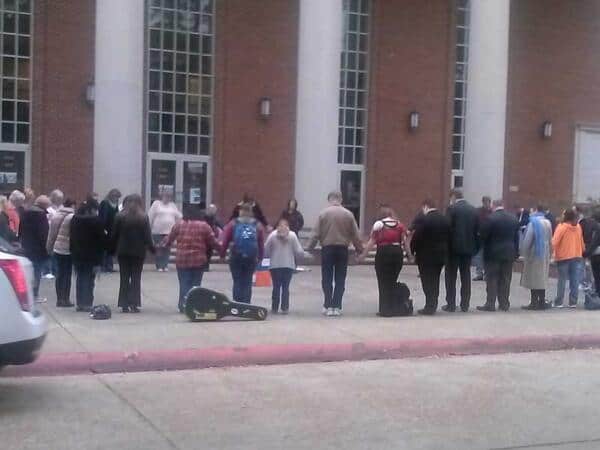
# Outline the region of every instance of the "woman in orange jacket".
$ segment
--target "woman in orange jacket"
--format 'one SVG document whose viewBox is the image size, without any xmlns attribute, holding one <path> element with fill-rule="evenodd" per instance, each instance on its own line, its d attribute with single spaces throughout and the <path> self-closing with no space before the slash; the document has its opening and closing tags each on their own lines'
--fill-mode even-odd
<svg viewBox="0 0 600 450">
<path fill-rule="evenodd" d="M 578 223 L 576 213 L 571 210 L 567 210 L 564 214 L 562 223 L 556 229 L 553 236 L 552 243 L 554 250 L 554 258 L 557 264 L 559 276 L 557 288 L 557 295 L 554 302 L 554 306 L 558 308 L 563 307 L 563 302 L 567 278 L 569 281 L 569 307 L 575 308 L 578 300 L 578 292 L 581 276 L 583 261 L 583 255 L 585 248 L 581 226 Z"/>
</svg>

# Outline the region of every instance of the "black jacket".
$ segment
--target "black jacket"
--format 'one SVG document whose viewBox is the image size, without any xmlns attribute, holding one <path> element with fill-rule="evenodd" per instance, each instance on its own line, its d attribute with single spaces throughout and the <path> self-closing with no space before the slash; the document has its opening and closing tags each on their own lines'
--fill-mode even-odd
<svg viewBox="0 0 600 450">
<path fill-rule="evenodd" d="M 450 254 L 457 255 L 472 256 L 476 254 L 479 248 L 479 219 L 477 209 L 464 200 L 460 200 L 448 208 L 447 214 L 450 224 L 450 231 L 451 235 L 450 242 Z"/>
<path fill-rule="evenodd" d="M 416 256 L 418 264 L 444 264 L 447 259 L 449 249 L 450 231 L 450 226 L 448 218 L 436 210 L 432 210 L 420 219 L 411 241 L 411 250 Z"/>
<path fill-rule="evenodd" d="M 586 225 L 588 233 L 589 242 L 585 240 L 585 233 L 584 238 L 586 250 L 585 249 L 584 256 L 587 257 L 591 257 L 600 245 L 600 224 L 595 220 L 589 217 L 586 221 Z"/>
<path fill-rule="evenodd" d="M 21 218 L 19 231 L 19 235 L 24 253 L 26 257 L 35 262 L 41 262 L 48 258 L 48 254 L 46 249 L 46 245 L 49 229 L 49 224 L 46 211 L 36 206 L 32 206 L 23 212 Z"/>
<path fill-rule="evenodd" d="M 155 252 L 149 220 L 146 215 L 138 216 L 131 216 L 120 212 L 116 217 L 111 238 L 111 249 L 118 257 L 124 257 L 145 258 L 148 249 L 153 253 Z"/>
<path fill-rule="evenodd" d="M 97 216 L 74 215 L 70 223 L 70 250 L 72 258 L 75 264 L 80 263 L 89 263 L 95 265 L 100 265 L 102 261 L 104 252 L 106 250 L 108 241 L 101 219 Z"/>
<path fill-rule="evenodd" d="M 118 206 L 112 206 L 108 200 L 104 200 L 100 203 L 99 210 L 99 217 L 103 225 L 105 230 L 109 236 L 111 235 L 113 226 L 116 216 L 118 213 Z"/>
<path fill-rule="evenodd" d="M 297 234 L 301 231 L 304 226 L 304 220 L 303 216 L 299 211 L 295 210 L 290 213 L 288 209 L 282 212 L 281 218 L 286 220 L 289 224 L 289 229 Z"/>
<path fill-rule="evenodd" d="M 519 222 L 515 216 L 502 209 L 493 212 L 482 226 L 481 233 L 482 244 L 484 251 L 484 261 L 503 262 L 513 261 L 518 257 L 519 239 Z"/>
</svg>

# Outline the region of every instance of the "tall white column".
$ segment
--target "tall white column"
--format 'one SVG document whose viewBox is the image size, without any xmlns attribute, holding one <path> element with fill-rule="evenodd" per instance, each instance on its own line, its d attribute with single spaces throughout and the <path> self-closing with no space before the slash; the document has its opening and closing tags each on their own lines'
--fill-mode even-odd
<svg viewBox="0 0 600 450">
<path fill-rule="evenodd" d="M 96 0 L 96 48 L 95 93 L 94 158 L 94 178 L 93 183 L 95 191 L 103 196 L 109 189 L 117 187 L 124 193 L 142 193 L 144 69 L 144 0 Z"/>
<path fill-rule="evenodd" d="M 313 227 L 320 210 L 326 203 L 327 194 L 332 190 L 339 189 L 337 177 L 338 108 L 340 73 L 340 58 L 342 47 L 342 21 L 343 15 L 342 0 L 300 0 L 300 9 L 298 84 L 295 181 L 295 193 L 306 220 L 306 227 Z"/>
<path fill-rule="evenodd" d="M 483 195 L 489 195 L 494 198 L 500 198 L 503 194 L 507 90 L 510 0 L 471 0 L 471 19 L 466 124 L 464 192 L 467 199 L 478 203 Z"/>
</svg>

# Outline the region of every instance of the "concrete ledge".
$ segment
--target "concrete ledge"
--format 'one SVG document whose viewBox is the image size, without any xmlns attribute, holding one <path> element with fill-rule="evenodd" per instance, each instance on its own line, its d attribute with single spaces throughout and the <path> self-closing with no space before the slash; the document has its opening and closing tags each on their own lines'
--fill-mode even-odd
<svg viewBox="0 0 600 450">
<path fill-rule="evenodd" d="M 7 367 L 2 373 L 2 377 L 31 377 L 178 370 L 288 364 L 413 358 L 481 355 L 569 350 L 600 349 L 600 334 L 589 335 L 568 335 L 524 336 L 505 338 L 473 338 L 404 341 L 390 342 L 364 342 L 341 344 L 313 344 L 265 345 L 246 347 L 233 347 L 134 352 L 52 353 L 43 355 L 31 365 Z"/>
</svg>

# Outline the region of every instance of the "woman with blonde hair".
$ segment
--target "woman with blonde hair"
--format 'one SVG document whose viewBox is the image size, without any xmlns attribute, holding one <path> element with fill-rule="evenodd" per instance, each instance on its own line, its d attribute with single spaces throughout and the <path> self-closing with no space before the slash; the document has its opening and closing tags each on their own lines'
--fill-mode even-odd
<svg viewBox="0 0 600 450">
<path fill-rule="evenodd" d="M 145 257 L 148 250 L 155 254 L 155 247 L 153 242 L 149 219 L 144 211 L 142 198 L 137 193 L 126 197 L 124 208 L 116 217 L 111 238 L 113 248 L 118 258 L 120 273 L 120 285 L 118 303 L 123 313 L 139 313 L 141 304 L 141 278 Z"/>
</svg>

